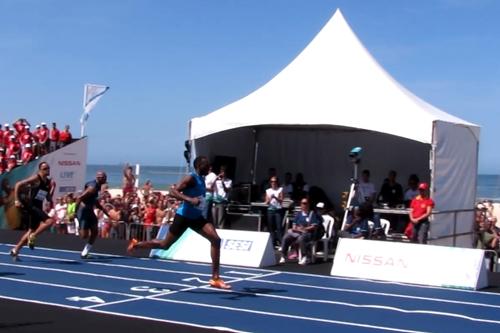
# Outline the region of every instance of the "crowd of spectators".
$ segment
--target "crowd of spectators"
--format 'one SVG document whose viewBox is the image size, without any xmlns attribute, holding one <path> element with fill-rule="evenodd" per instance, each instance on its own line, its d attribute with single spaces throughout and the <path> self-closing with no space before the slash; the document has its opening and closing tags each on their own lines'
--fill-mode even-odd
<svg viewBox="0 0 500 333">
<path fill-rule="evenodd" d="M 494 251 L 500 254 L 500 224 L 498 220 L 497 214 L 500 213 L 495 210 L 494 204 L 490 201 L 483 201 L 476 204 L 475 215 L 475 236 L 473 245 L 477 248 Z M 500 208 L 497 206 L 497 210 Z"/>
<path fill-rule="evenodd" d="M 104 188 L 100 196 L 100 204 L 107 211 L 113 211 L 120 216 L 119 221 L 113 221 L 99 209 L 94 210 L 98 218 L 99 236 L 103 238 L 135 238 L 143 240 L 149 240 L 155 237 L 158 227 L 163 224 L 172 222 L 179 203 L 176 199 L 169 197 L 165 191 L 155 191 L 152 187 L 151 181 L 148 180 L 141 189 L 134 187 L 128 187 L 121 193 L 110 189 Z M 52 232 L 63 234 L 78 234 L 79 224 L 75 214 L 76 210 L 75 198 L 79 193 L 71 193 L 55 199 L 54 205 L 47 204 L 45 209 L 49 216 L 54 218 L 56 222 L 52 227 Z"/>
<path fill-rule="evenodd" d="M 52 127 L 49 129 L 46 123 L 37 124 L 34 130 L 26 119 L 20 118 L 11 124 L 7 123 L 3 124 L 0 123 L 0 174 L 10 171 L 20 165 L 26 164 L 50 152 L 52 152 L 72 142 L 72 135 L 69 129 L 69 125 L 65 126 L 64 130 L 58 130 L 56 122 L 52 123 Z"/>
</svg>

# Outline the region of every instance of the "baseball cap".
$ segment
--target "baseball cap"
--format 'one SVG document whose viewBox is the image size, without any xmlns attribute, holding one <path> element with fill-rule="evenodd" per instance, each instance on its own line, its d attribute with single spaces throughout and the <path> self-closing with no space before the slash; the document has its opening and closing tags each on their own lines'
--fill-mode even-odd
<svg viewBox="0 0 500 333">
<path fill-rule="evenodd" d="M 429 189 L 429 185 L 427 183 L 423 182 L 419 184 L 418 189 L 421 190 L 427 190 Z"/>
<path fill-rule="evenodd" d="M 326 205 L 322 202 L 318 202 L 316 205 L 317 208 L 323 209 L 325 206 Z"/>
</svg>

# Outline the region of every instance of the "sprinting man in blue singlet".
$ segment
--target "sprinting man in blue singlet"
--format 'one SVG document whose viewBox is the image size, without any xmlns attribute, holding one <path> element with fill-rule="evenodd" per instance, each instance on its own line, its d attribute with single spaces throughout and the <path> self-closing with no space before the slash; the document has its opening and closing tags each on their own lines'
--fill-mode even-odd
<svg viewBox="0 0 500 333">
<path fill-rule="evenodd" d="M 147 242 L 139 242 L 135 239 L 132 239 L 127 250 L 130 252 L 137 248 L 156 248 L 167 249 L 178 240 L 188 227 L 192 229 L 211 242 L 211 248 L 212 270 L 212 278 L 209 282 L 211 287 L 230 290 L 231 286 L 225 283 L 219 276 L 221 239 L 219 237 L 213 224 L 208 222 L 203 215 L 205 208 L 205 183 L 203 177 L 208 174 L 210 165 L 208 159 L 203 156 L 199 156 L 193 161 L 195 171 L 186 176 L 175 186 L 171 188 L 169 195 L 183 202 L 177 211 L 172 225 L 170 226 L 168 234 L 164 240 L 154 240 Z"/>
</svg>

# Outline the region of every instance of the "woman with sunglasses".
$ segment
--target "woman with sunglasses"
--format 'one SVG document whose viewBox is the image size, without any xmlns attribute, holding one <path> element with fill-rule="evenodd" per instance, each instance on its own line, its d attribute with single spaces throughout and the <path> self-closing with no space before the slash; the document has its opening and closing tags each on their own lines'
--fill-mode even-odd
<svg viewBox="0 0 500 333">
<path fill-rule="evenodd" d="M 47 162 L 41 162 L 38 166 L 38 173 L 16 183 L 14 190 L 15 206 L 22 211 L 23 217 L 27 219 L 28 223 L 28 230 L 21 238 L 14 248 L 9 252 L 15 261 L 21 248 L 27 243 L 30 249 L 34 249 L 36 236 L 51 226 L 55 222 L 43 210 L 44 199 L 52 204 L 52 196 L 55 188 L 55 184 L 50 178 L 50 167 Z"/>
</svg>

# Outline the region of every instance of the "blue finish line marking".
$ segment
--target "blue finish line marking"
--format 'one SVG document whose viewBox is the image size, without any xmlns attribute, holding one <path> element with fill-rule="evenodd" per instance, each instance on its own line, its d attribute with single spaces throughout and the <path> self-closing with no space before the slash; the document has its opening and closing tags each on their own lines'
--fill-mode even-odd
<svg viewBox="0 0 500 333">
<path fill-rule="evenodd" d="M 88 311 L 208 328 L 224 329 L 236 332 L 275 332 L 282 327 L 286 318 L 286 332 L 300 332 L 317 330 L 330 331 L 336 329 L 343 332 L 367 332 L 380 331 L 403 332 L 464 332 L 491 332 L 500 330 L 500 294 L 419 286 L 305 274 L 281 272 L 271 270 L 228 266 L 221 266 L 221 276 L 234 287 L 229 291 L 210 288 L 208 282 L 210 275 L 210 265 L 166 260 L 142 259 L 102 254 L 96 254 L 91 260 L 81 260 L 77 251 L 38 248 L 34 251 L 22 251 L 19 262 L 12 262 L 8 252 L 12 246 L 8 244 L 0 244 L 0 298 L 54 305 Z"/>
</svg>

